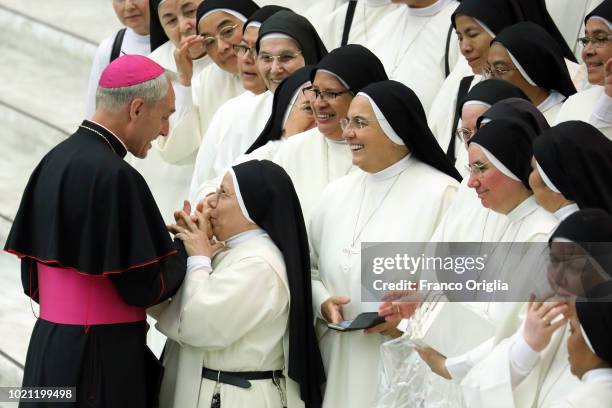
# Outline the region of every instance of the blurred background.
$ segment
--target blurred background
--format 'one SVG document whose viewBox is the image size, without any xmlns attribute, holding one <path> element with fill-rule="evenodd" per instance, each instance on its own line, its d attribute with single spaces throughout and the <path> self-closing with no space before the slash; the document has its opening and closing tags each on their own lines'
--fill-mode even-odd
<svg viewBox="0 0 612 408">
<path fill-rule="evenodd" d="M 90 67 L 98 44 L 121 28 L 109 0 L 0 0 L 0 77 L 0 166 L 0 243 L 3 248 L 23 190 L 31 172 L 44 154 L 74 131 L 84 117 L 84 103 Z M 35 303 L 30 304 L 21 287 L 19 260 L 14 256 L 0 252 L 0 387 L 20 386 L 29 338 L 38 311 Z M 0 407 L 16 407 L 16 403 L 0 403 Z"/>
</svg>

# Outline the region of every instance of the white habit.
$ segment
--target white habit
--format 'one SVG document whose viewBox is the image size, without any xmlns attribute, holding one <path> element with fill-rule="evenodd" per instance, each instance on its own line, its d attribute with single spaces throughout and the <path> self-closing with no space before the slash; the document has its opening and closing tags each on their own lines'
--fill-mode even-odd
<svg viewBox="0 0 612 408">
<path fill-rule="evenodd" d="M 316 127 L 305 132 L 292 136 L 282 144 L 274 159 L 288 174 L 291 178 L 297 193 L 305 220 L 305 224 L 308 228 L 312 211 L 318 203 L 324 188 L 332 181 L 347 174 L 357 168 L 352 165 L 352 154 L 348 145 L 345 141 L 336 141 L 328 139 Z"/>
<path fill-rule="evenodd" d="M 263 7 L 269 5 L 276 5 L 289 8 L 294 12 L 298 14 L 303 15 L 309 8 L 318 3 L 322 3 L 333 2 L 332 0 L 311 0 L 307 1 L 301 0 L 255 0 L 258 6 Z"/>
<path fill-rule="evenodd" d="M 98 48 L 97 48 L 90 73 L 86 97 L 85 118 L 91 118 L 94 114 L 96 105 L 95 100 L 96 92 L 101 75 L 105 68 L 109 65 L 111 53 L 116 33 L 102 41 Z M 139 35 L 130 28 L 126 28 L 125 34 L 122 42 L 120 56 L 126 54 L 148 55 L 150 52 L 150 35 Z"/>
<path fill-rule="evenodd" d="M 314 23 L 323 16 L 327 16 L 333 13 L 337 9 L 341 7 L 350 0 L 319 0 L 317 1 L 309 2 L 308 6 L 303 15 L 305 17 L 318 29 Z M 325 45 L 325 39 L 321 37 Z"/>
<path fill-rule="evenodd" d="M 496 407 L 521 408 L 542 407 L 572 391 L 579 383 L 578 379 L 570 374 L 567 349 L 567 339 L 569 335 L 569 329 L 568 325 L 561 328 L 554 333 L 548 346 L 540 353 L 533 351 L 525 341 L 523 337 L 523 324 L 512 337 L 505 339 L 496 346 L 485 359 L 478 364 L 468 375 L 462 384 L 464 388 L 466 400 L 470 407 L 490 407 L 494 402 Z"/>
<path fill-rule="evenodd" d="M 156 148 L 160 150 L 163 158 L 170 162 L 176 162 L 192 155 L 194 158 L 211 121 L 218 108 L 228 100 L 237 96 L 245 91 L 238 75 L 224 71 L 215 64 L 209 64 L 199 73 L 199 77 L 195 79 L 191 87 L 183 87 L 183 94 L 188 89 L 192 88 L 191 92 L 194 96 L 192 106 L 188 105 L 189 101 L 185 98 L 178 117 L 171 125 L 169 136 L 158 142 Z M 200 83 L 199 88 L 196 84 Z"/>
<path fill-rule="evenodd" d="M 523 302 L 501 302 L 480 302 L 479 304 L 485 313 L 496 326 L 496 335 L 471 351 L 459 356 L 447 356 L 446 366 L 454 380 L 460 380 L 478 363 L 483 360 L 496 344 L 516 331 L 521 323 L 519 312 L 523 307 Z M 537 205 L 533 194 L 507 214 L 509 224 L 503 235 L 499 238 L 499 242 L 531 243 L 536 242 L 546 242 L 550 233 L 557 225 L 557 221 L 555 217 Z M 503 257 L 504 272 L 508 272 L 515 265 L 514 261 L 508 262 Z M 501 275 L 502 280 L 509 281 L 509 276 Z M 518 259 L 519 264 L 522 259 Z"/>
<path fill-rule="evenodd" d="M 492 242 L 499 241 L 510 224 L 510 220 L 504 215 L 483 207 L 477 194 L 473 188 L 468 187 L 468 176 L 464 178 L 453 201 L 446 212 L 431 239 L 432 242 Z"/>
<path fill-rule="evenodd" d="M 370 29 L 370 37 L 365 45 L 375 52 L 383 63 L 390 79 L 397 80 L 412 89 L 418 96 L 427 114 L 446 77 L 445 68 L 445 60 L 447 37 L 451 23 L 451 17 L 459 3 L 454 0 L 439 0 L 431 6 L 419 9 L 411 8 L 405 5 L 392 11 Z M 449 46 L 449 69 L 453 70 L 461 56 L 456 35 L 453 28 Z"/>
<path fill-rule="evenodd" d="M 425 242 L 429 240 L 458 187 L 457 181 L 415 158 L 407 157 L 375 175 L 357 171 L 331 183 L 324 191 L 319 204 L 313 214 L 310 229 L 313 288 L 313 307 L 319 323 L 323 321 L 319 306 L 332 295 L 350 296 L 351 302 L 341 308 L 344 319 L 354 319 L 360 312 L 375 311 L 378 303 L 361 303 L 361 275 L 360 254 L 362 242 Z M 343 333 L 328 329 L 320 338 L 320 347 L 327 375 L 327 381 L 323 407 L 330 408 L 334 407 L 369 408 L 373 405 L 377 386 L 380 357 L 379 346 L 389 338 L 378 334 L 366 334 L 362 331 Z"/>
<path fill-rule="evenodd" d="M 591 124 L 603 133 L 608 139 L 612 140 L 612 99 L 605 94 L 603 86 L 597 85 L 592 85 L 591 87 L 576 94 L 567 99 L 560 110 L 554 122 L 556 124 L 566 121 L 573 120 L 580 120 Z"/>
<path fill-rule="evenodd" d="M 202 367 L 225 371 L 257 371 L 280 370 L 286 368 L 288 353 L 288 333 L 287 329 L 290 296 L 283 255 L 263 230 L 252 230 L 235 236 L 226 242 L 227 248 L 213 258 L 211 267 L 189 268 L 183 286 L 158 318 L 157 328 L 173 340 L 168 343 L 164 360 L 165 370 L 160 396 L 160 407 L 209 408 L 216 382 L 201 378 Z M 282 407 L 279 392 L 271 380 L 251 381 L 252 386 L 246 389 L 224 384 L 220 384 L 221 406 L 234 407 L 277 408 Z M 287 378 L 289 407 L 299 407 L 301 402 L 295 393 L 297 385 Z M 244 306 L 248 298 L 248 307 Z"/>
<path fill-rule="evenodd" d="M 189 194 L 189 199 L 193 205 L 202 199 L 202 188 L 205 182 L 223 175 L 228 168 L 233 164 L 236 158 L 245 153 L 264 128 L 272 111 L 273 94 L 269 91 L 256 95 L 249 91 L 245 91 L 240 95 L 227 101 L 218 109 L 213 118 L 198 151 Z"/>
<path fill-rule="evenodd" d="M 543 407 L 544 408 L 608 408 L 612 400 L 612 369 L 595 369 L 584 374 L 580 385 L 571 390 L 570 394 L 561 399 Z"/>
<path fill-rule="evenodd" d="M 352 22 L 347 44 L 360 44 L 369 48 L 378 55 L 378 50 L 370 47 L 370 40 L 377 35 L 375 27 L 377 22 L 384 21 L 388 21 L 391 12 L 404 7 L 400 5 L 394 4 L 389 0 L 364 0 L 357 3 Z M 348 6 L 350 2 L 345 2 L 330 13 L 325 14 L 321 14 L 311 21 L 329 51 L 341 46 L 342 38 Z"/>
</svg>

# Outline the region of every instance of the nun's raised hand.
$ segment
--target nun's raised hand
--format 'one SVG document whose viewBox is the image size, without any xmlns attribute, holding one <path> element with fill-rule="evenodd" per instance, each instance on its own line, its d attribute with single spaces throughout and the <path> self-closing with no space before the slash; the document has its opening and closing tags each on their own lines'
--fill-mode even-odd
<svg viewBox="0 0 612 408">
<path fill-rule="evenodd" d="M 526 342 L 534 351 L 539 352 L 546 348 L 550 342 L 552 336 L 556 330 L 565 325 L 568 319 L 564 316 L 569 311 L 569 307 L 566 301 L 559 301 L 551 302 L 537 301 L 533 295 L 528 304 L 528 311 L 524 326 L 523 335 Z M 558 319 L 561 315 L 565 317 Z"/>
<path fill-rule="evenodd" d="M 440 376 L 449 380 L 453 378 L 452 377 L 449 372 L 445 365 L 446 361 L 446 357 L 434 349 L 429 347 L 422 348 L 415 348 L 419 355 L 423 360 L 430 368 L 434 373 Z"/>
<path fill-rule="evenodd" d="M 191 81 L 193 73 L 193 61 L 190 55 L 189 51 L 192 46 L 203 43 L 203 39 L 197 35 L 192 35 L 184 38 L 174 52 L 174 56 L 178 72 L 179 82 L 184 86 L 191 86 Z"/>
<path fill-rule="evenodd" d="M 612 97 L 612 58 L 605 63 L 604 68 L 604 88 L 605 92 L 608 97 Z"/>
<path fill-rule="evenodd" d="M 417 291 L 393 291 L 386 294 L 382 297 L 383 303 L 378 307 L 378 312 L 381 317 L 385 317 L 386 321 L 392 321 L 399 320 L 403 318 L 409 318 L 413 316 L 416 310 L 422 304 L 422 297 Z"/>
<path fill-rule="evenodd" d="M 197 217 L 196 221 L 192 220 L 190 215 L 182 211 L 179 215 L 186 227 L 182 227 L 178 225 L 173 225 L 169 226 L 169 230 L 174 233 L 176 238 L 182 240 L 185 246 L 186 251 L 189 256 L 205 256 L 212 258 L 214 254 L 222 248 L 223 244 L 215 241 L 209 238 L 209 219 L 210 216 L 208 212 L 202 213 L 196 213 Z"/>
</svg>

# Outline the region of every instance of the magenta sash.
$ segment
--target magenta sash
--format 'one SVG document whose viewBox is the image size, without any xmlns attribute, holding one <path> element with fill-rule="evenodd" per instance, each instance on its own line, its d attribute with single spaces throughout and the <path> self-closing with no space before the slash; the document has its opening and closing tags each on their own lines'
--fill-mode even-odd
<svg viewBox="0 0 612 408">
<path fill-rule="evenodd" d="M 72 268 L 60 268 L 38 263 L 38 278 L 40 313 L 40 318 L 55 323 L 81 325 L 94 325 L 124 323 L 142 321 L 146 319 L 145 308 L 128 305 L 123 300 L 108 276 L 94 276 L 82 273 Z"/>
</svg>

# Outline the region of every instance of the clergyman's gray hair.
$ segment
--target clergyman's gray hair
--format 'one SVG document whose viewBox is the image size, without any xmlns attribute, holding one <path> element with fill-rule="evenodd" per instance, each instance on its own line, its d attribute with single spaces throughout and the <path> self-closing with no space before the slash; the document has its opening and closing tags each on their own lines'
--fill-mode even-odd
<svg viewBox="0 0 612 408">
<path fill-rule="evenodd" d="M 130 102 L 136 98 L 142 98 L 146 104 L 154 104 L 166 97 L 170 83 L 176 80 L 177 76 L 173 72 L 165 70 L 165 73 L 154 79 L 138 84 L 126 87 L 112 88 L 103 88 L 98 86 L 96 93 L 96 108 L 110 112 L 117 113 L 125 109 Z"/>
</svg>

